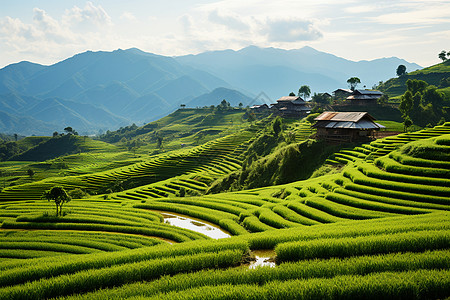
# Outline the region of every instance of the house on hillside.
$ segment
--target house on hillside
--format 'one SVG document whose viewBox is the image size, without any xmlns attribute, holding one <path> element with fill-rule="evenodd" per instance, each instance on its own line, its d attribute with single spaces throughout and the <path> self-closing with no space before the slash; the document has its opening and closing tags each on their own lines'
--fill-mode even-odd
<svg viewBox="0 0 450 300">
<path fill-rule="evenodd" d="M 354 90 L 352 94 L 345 99 L 352 105 L 374 105 L 378 103 L 378 99 L 382 97 L 383 93 L 379 91 L 369 90 Z"/>
<path fill-rule="evenodd" d="M 267 104 L 263 104 L 261 105 L 254 105 L 250 107 L 251 110 L 255 112 L 265 112 L 269 110 L 269 106 Z"/>
<path fill-rule="evenodd" d="M 353 93 L 354 92 L 350 89 L 338 89 L 334 91 L 333 92 L 334 99 L 338 100 L 342 100 L 345 99 Z"/>
<path fill-rule="evenodd" d="M 278 114 L 283 117 L 292 117 L 294 118 L 303 117 L 310 113 L 311 108 L 308 102 L 304 101 L 301 97 L 297 96 L 285 96 L 278 99 L 277 103 L 271 104 L 271 109 Z"/>
<path fill-rule="evenodd" d="M 374 139 L 376 132 L 385 127 L 373 121 L 376 121 L 371 115 L 366 112 L 335 112 L 327 111 L 315 118 L 316 123 L 312 127 L 317 129 L 316 138 L 330 142 L 340 143 L 360 141 Z"/>
</svg>

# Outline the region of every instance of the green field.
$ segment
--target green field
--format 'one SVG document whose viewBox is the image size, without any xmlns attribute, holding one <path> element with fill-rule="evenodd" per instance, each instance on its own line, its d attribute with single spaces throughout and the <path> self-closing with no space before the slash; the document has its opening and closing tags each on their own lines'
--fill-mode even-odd
<svg viewBox="0 0 450 300">
<path fill-rule="evenodd" d="M 450 123 L 344 148 L 330 156 L 320 170 L 309 179 L 230 192 L 212 193 L 210 187 L 250 168 L 249 156 L 259 153 L 251 165 L 258 170 L 274 167 L 269 164 L 270 158 L 305 142 L 314 132 L 307 121 L 285 120 L 281 133 L 272 132 L 272 117 L 248 123 L 239 110 L 215 114 L 208 110 L 180 110 L 150 125 L 109 134 L 118 141 L 110 143 L 75 136 L 77 147 L 68 149 L 69 153 L 39 161 L 9 161 L 0 163 L 2 169 L 0 201 L 0 299 L 121 299 L 126 298 L 189 299 L 444 299 L 450 295 Z M 168 212 L 199 221 L 206 221 L 230 234 L 229 238 L 215 239 L 195 231 L 168 224 L 161 212 Z M 63 216 L 55 216 L 55 203 L 40 199 L 43 192 L 56 185 L 62 186 L 68 191 L 79 188 L 89 193 L 84 198 L 72 200 L 63 206 Z M 275 267 L 265 266 L 249 269 L 257 250 L 268 250 Z M 268 153 L 250 152 L 269 136 L 276 136 L 277 145 Z M 23 153 L 24 157 L 36 157 L 46 146 L 27 140 L 32 150 Z M 130 141 L 138 138 L 146 144 L 127 151 L 123 137 Z M 156 131 L 164 135 L 163 147 L 156 147 Z M 311 161 L 300 161 L 294 169 L 306 168 Z M 37 170 L 34 176 L 25 175 L 28 168 Z M 79 153 L 71 153 L 70 149 L 80 149 Z M 280 164 L 286 160 L 273 160 Z"/>
</svg>

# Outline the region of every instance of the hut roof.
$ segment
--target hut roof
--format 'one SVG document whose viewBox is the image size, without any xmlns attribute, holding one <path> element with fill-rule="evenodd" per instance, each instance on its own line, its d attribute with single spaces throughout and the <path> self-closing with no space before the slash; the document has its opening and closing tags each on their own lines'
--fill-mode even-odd
<svg viewBox="0 0 450 300">
<path fill-rule="evenodd" d="M 375 118 L 366 112 L 334 112 L 326 111 L 314 119 L 318 122 L 313 127 L 330 128 L 338 128 L 361 129 L 377 129 L 384 128 L 384 126 L 374 122 Z"/>
</svg>

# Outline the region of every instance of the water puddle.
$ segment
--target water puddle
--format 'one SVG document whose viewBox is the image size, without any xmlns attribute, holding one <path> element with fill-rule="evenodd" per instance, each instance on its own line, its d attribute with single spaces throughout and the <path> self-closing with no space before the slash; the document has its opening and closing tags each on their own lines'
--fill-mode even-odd
<svg viewBox="0 0 450 300">
<path fill-rule="evenodd" d="M 216 225 L 209 222 L 193 218 L 192 217 L 175 213 L 162 211 L 158 211 L 152 210 L 159 213 L 163 216 L 165 223 L 178 227 L 190 230 L 201 233 L 214 239 L 218 239 L 230 237 L 231 235 Z"/>
<path fill-rule="evenodd" d="M 273 250 L 253 250 L 255 251 L 251 251 L 251 255 L 256 259 L 251 262 L 250 263 L 249 268 L 252 269 L 263 266 L 275 267 L 276 266 L 275 259 L 275 251 Z"/>
</svg>

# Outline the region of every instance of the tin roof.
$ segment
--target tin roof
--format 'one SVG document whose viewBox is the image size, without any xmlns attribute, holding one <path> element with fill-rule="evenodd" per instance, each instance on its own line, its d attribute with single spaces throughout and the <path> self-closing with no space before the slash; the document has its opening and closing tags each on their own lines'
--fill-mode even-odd
<svg viewBox="0 0 450 300">
<path fill-rule="evenodd" d="M 373 121 L 376 120 L 369 114 L 366 112 L 328 112 L 323 113 L 314 119 L 318 122 L 313 127 L 330 128 L 336 128 L 359 129 L 379 129 L 385 127 Z"/>
<path fill-rule="evenodd" d="M 291 102 L 295 104 L 298 104 L 306 102 L 300 97 L 298 96 L 283 96 L 276 101 L 279 102 Z"/>
<path fill-rule="evenodd" d="M 369 95 L 376 96 L 380 96 L 380 98 L 383 94 L 382 92 L 373 90 L 356 90 L 352 93 L 354 94 Z"/>
<path fill-rule="evenodd" d="M 322 113 L 322 114 L 315 118 L 316 121 L 322 121 L 326 120 L 333 121 L 337 121 L 339 122 L 344 121 L 357 122 L 363 118 L 366 117 L 370 119 L 371 120 L 375 120 L 371 115 L 366 112 L 333 112 L 327 111 Z"/>
</svg>

